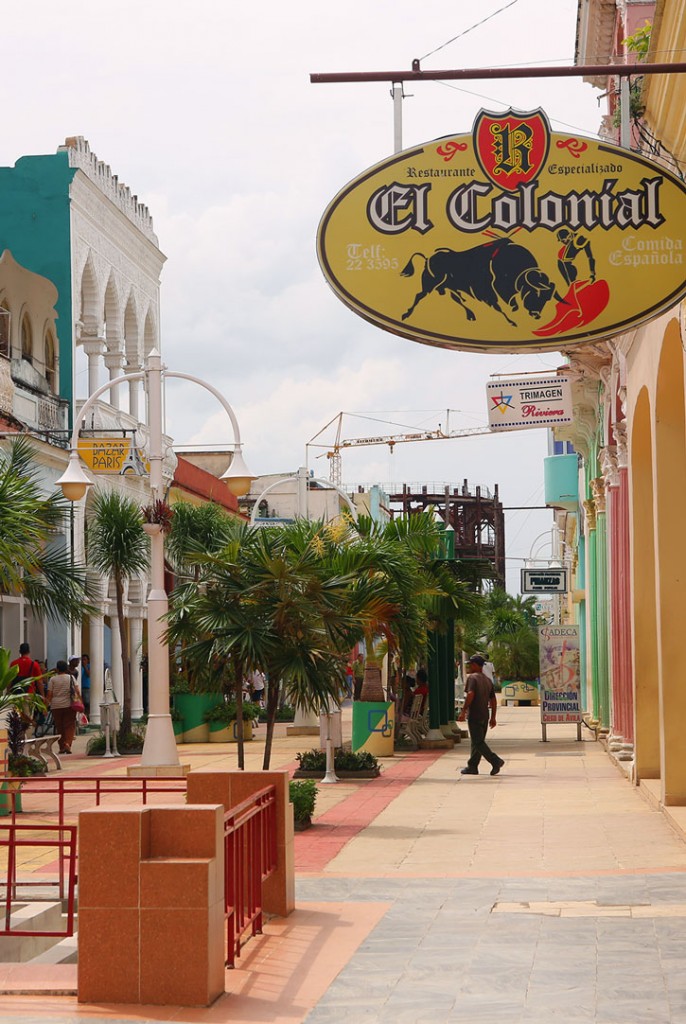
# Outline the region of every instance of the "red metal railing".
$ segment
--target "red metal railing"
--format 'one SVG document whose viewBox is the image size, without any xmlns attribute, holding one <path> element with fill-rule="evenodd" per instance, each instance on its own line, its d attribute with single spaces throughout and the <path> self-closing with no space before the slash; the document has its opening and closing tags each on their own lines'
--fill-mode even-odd
<svg viewBox="0 0 686 1024">
<path fill-rule="evenodd" d="M 0 926 L 0 934 L 18 936 L 44 936 L 67 937 L 74 934 L 74 913 L 76 874 L 76 826 L 23 825 L 11 824 L 0 827 L 0 850 L 7 849 L 6 869 L 4 883 L 0 883 L 0 891 L 3 908 L 3 920 Z M 67 902 L 65 926 L 58 930 L 27 930 L 10 927 L 13 908 L 17 901 L 17 890 L 25 887 L 38 886 L 42 888 L 53 886 L 58 887 L 60 900 L 65 899 L 64 870 L 66 862 L 66 898 Z M 17 849 L 26 847 L 59 849 L 60 873 L 58 879 L 52 881 L 46 878 L 17 881 Z"/>
<path fill-rule="evenodd" d="M 276 868 L 277 857 L 276 834 L 276 788 L 271 786 L 259 791 L 226 814 L 224 819 L 225 853 L 225 910 L 227 921 L 227 965 L 233 966 L 240 951 L 243 936 L 249 927 L 252 936 L 261 933 L 263 920 L 262 895 L 262 883 Z"/>
<path fill-rule="evenodd" d="M 95 797 L 94 801 L 77 801 L 78 805 L 71 810 L 73 815 L 88 806 L 100 806 L 104 797 L 116 794 L 141 795 L 143 805 L 147 804 L 150 796 L 169 793 L 180 793 L 185 795 L 187 786 L 185 778 L 154 778 L 79 776 L 32 776 L 21 780 L 20 790 L 23 810 L 29 813 L 56 816 L 59 824 L 64 824 L 68 797 L 91 795 Z M 0 774 L 0 784 L 6 791 L 1 794 L 11 800 L 12 823 L 16 820 L 17 791 L 6 783 L 13 783 L 16 787 L 17 777 Z M 25 798 L 36 795 L 57 794 L 55 810 L 37 807 L 33 811 L 30 806 L 24 806 Z"/>
<path fill-rule="evenodd" d="M 36 885 L 57 887 L 59 898 L 67 900 L 67 932 L 32 932 L 42 935 L 73 935 L 74 890 L 77 879 L 77 825 L 65 822 L 68 815 L 74 818 L 87 806 L 99 806 L 105 797 L 124 794 L 140 796 L 144 805 L 158 794 L 186 794 L 186 779 L 136 778 L 103 778 L 97 777 L 30 777 L 21 783 L 22 810 L 34 817 L 46 815 L 58 820 L 49 824 L 18 825 L 16 821 L 18 792 L 11 788 L 5 790 L 4 795 L 11 803 L 11 824 L 0 826 L 0 850 L 7 848 L 7 878 L 4 899 L 6 934 L 18 887 Z M 233 967 L 247 929 L 253 936 L 262 932 L 263 916 L 262 886 L 277 865 L 276 789 L 269 785 L 230 810 L 224 818 L 225 866 L 225 912 L 227 920 L 227 964 Z M 57 850 L 58 869 L 56 881 L 17 881 L 17 848 L 26 846 L 51 846 Z M 25 805 L 26 796 L 56 794 L 55 809 L 45 809 L 46 799 L 36 801 L 40 806 L 33 808 Z M 73 797 L 94 796 L 94 801 L 78 800 L 78 806 L 69 806 Z M 57 839 L 38 839 L 37 834 L 56 833 Z M 9 781 L 10 777 L 0 775 L 0 783 Z"/>
<path fill-rule="evenodd" d="M 79 811 L 91 806 L 100 806 L 105 797 L 127 795 L 134 798 L 139 797 L 144 805 L 159 794 L 180 794 L 185 798 L 187 785 L 185 778 L 142 778 L 83 776 L 68 777 L 33 776 L 22 779 L 18 790 L 16 777 L 0 774 L 1 795 L 10 805 L 11 824 L 16 825 L 17 806 L 20 796 L 22 812 L 34 819 L 44 817 L 60 827 L 70 823 L 75 825 Z M 65 846 L 58 845 L 58 876 L 59 898 L 65 899 Z"/>
</svg>

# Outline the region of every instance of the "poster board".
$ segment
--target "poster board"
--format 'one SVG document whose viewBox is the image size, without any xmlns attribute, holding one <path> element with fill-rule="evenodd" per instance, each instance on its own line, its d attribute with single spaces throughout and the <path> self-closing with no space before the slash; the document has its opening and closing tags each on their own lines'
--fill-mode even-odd
<svg viewBox="0 0 686 1024">
<path fill-rule="evenodd" d="M 540 690 L 541 702 L 540 706 L 543 737 L 545 742 L 547 726 L 551 724 L 577 724 L 577 739 L 581 739 L 580 728 L 582 719 L 580 673 L 580 642 L 578 625 L 544 625 L 539 628 Z"/>
</svg>

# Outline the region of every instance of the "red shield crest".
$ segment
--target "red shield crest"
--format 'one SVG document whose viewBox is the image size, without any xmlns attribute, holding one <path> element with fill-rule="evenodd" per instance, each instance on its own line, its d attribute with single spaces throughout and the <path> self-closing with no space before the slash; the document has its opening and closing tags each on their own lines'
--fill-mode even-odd
<svg viewBox="0 0 686 1024">
<path fill-rule="evenodd" d="M 474 149 L 481 168 L 490 181 L 504 191 L 515 191 L 519 185 L 528 183 L 537 177 L 547 160 L 550 140 L 550 126 L 542 109 L 530 112 L 520 112 L 510 109 L 500 115 L 482 110 L 475 120 L 473 131 Z"/>
</svg>

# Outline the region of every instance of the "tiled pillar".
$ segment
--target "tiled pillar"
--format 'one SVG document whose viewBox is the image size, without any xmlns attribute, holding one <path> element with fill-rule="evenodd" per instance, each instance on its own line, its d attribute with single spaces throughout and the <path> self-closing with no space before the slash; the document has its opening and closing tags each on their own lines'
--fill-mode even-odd
<svg viewBox="0 0 686 1024">
<path fill-rule="evenodd" d="M 185 1006 L 208 1006 L 224 992 L 223 806 L 213 805 L 194 806 L 114 807 L 89 809 L 79 814 L 79 885 L 78 1002 L 124 1003 Z"/>
<path fill-rule="evenodd" d="M 292 805 L 289 796 L 289 777 L 287 772 L 279 771 L 245 772 L 241 771 L 191 771 L 187 778 L 187 800 L 194 805 L 205 803 L 221 803 L 227 811 L 267 786 L 274 785 L 276 790 L 277 864 L 275 872 L 265 881 L 263 889 L 263 907 L 266 912 L 281 917 L 288 916 L 295 908 L 294 834 Z"/>
</svg>

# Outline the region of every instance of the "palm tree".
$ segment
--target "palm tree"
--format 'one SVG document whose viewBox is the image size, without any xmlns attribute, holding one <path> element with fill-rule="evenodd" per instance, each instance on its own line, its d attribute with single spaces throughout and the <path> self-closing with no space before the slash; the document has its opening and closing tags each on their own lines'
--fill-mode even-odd
<svg viewBox="0 0 686 1024">
<path fill-rule="evenodd" d="M 209 502 L 194 506 L 188 502 L 176 502 L 173 507 L 173 516 L 171 529 L 165 542 L 165 555 L 175 575 L 180 578 L 197 579 L 200 571 L 198 558 L 205 554 L 220 551 L 232 537 L 231 518 L 220 505 Z"/>
<path fill-rule="evenodd" d="M 430 558 L 436 552 L 438 531 L 430 517 L 414 517 L 417 521 L 376 528 L 369 520 L 354 528 L 348 523 L 325 524 L 300 520 L 286 526 L 255 528 L 233 522 L 226 528 L 232 537 L 218 553 L 196 554 L 194 578 L 171 595 L 168 637 L 170 645 L 183 645 L 184 655 L 196 670 L 204 672 L 221 665 L 232 681 L 240 717 L 243 675 L 257 668 L 268 676 L 267 727 L 263 768 L 269 768 L 274 725 L 281 689 L 296 707 L 317 712 L 339 700 L 344 688 L 344 666 L 349 649 L 363 637 L 386 636 L 394 652 L 400 650 L 406 659 L 416 656 L 424 644 L 426 628 L 442 611 L 439 601 L 455 612 L 459 590 L 453 573 Z M 239 718 L 239 767 L 244 766 Z"/>
<path fill-rule="evenodd" d="M 180 666 L 184 678 L 193 692 L 210 686 L 215 692 L 219 685 L 210 666 L 197 666 L 185 656 L 185 647 L 196 640 L 196 636 L 189 637 L 183 634 L 184 610 L 188 595 L 193 593 L 200 579 L 202 558 L 206 555 L 219 552 L 234 536 L 235 519 L 227 514 L 221 506 L 209 502 L 194 506 L 188 502 L 176 502 L 174 506 L 171 528 L 165 542 L 165 555 L 169 566 L 175 578 L 177 624 L 180 628 L 173 651 L 175 670 Z M 187 583 L 194 584 L 189 589 L 183 589 Z M 233 684 L 229 688 L 233 693 Z"/>
<path fill-rule="evenodd" d="M 68 527 L 71 504 L 55 492 L 46 498 L 41 492 L 38 482 L 39 472 L 29 439 L 21 436 L 5 451 L 0 452 L 0 592 L 23 595 L 37 614 L 55 620 L 78 621 L 91 610 L 89 599 L 90 594 L 85 567 L 73 561 L 69 552 L 56 542 Z"/>
<path fill-rule="evenodd" d="M 535 597 L 511 596 L 501 588 L 496 588 L 485 597 L 483 635 L 497 673 L 503 679 L 533 680 L 538 675 L 539 661 L 538 626 L 540 620 L 535 608 Z"/>
<path fill-rule="evenodd" d="M 115 588 L 117 615 L 121 640 L 123 691 L 121 732 L 126 735 L 131 729 L 131 682 L 129 661 L 128 624 L 124 614 L 123 599 L 125 582 L 144 573 L 149 564 L 148 540 L 142 528 L 143 520 L 139 504 L 116 491 L 100 491 L 95 494 L 88 521 L 88 563 L 101 574 L 112 577 Z"/>
<path fill-rule="evenodd" d="M 375 636 L 385 637 L 389 658 L 398 659 L 400 671 L 422 655 L 426 646 L 427 629 L 434 628 L 446 629 L 449 619 L 472 616 L 475 597 L 459 568 L 459 563 L 447 563 L 437 557 L 440 548 L 441 528 L 431 511 L 389 521 L 381 525 L 363 516 L 355 526 L 361 542 L 375 559 L 371 575 L 382 585 L 375 619 L 366 633 L 367 652 L 374 650 Z M 371 671 L 366 671 L 362 691 L 362 700 L 383 700 L 383 692 L 378 671 L 374 672 L 373 655 Z"/>
<path fill-rule="evenodd" d="M 218 554 L 199 557 L 200 572 L 198 581 L 172 593 L 169 636 L 170 643 L 186 643 L 185 656 L 199 667 L 218 662 L 230 667 L 238 710 L 239 767 L 244 767 L 240 727 L 242 681 L 245 674 L 257 668 L 268 676 L 267 727 L 263 767 L 269 768 L 275 718 L 282 686 L 296 707 L 318 711 L 341 694 L 344 678 L 344 655 L 361 633 L 360 621 L 351 611 L 350 592 L 356 579 L 336 557 L 336 546 L 322 525 L 299 521 L 286 527 L 256 528 L 232 523 L 233 538 Z"/>
</svg>

